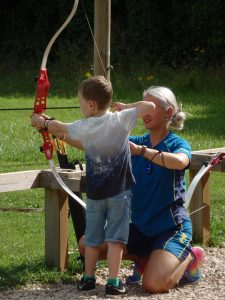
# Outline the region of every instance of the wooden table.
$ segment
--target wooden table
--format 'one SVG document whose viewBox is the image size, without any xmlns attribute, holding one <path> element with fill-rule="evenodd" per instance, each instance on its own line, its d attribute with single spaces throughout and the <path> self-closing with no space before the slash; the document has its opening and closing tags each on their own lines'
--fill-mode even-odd
<svg viewBox="0 0 225 300">
<path fill-rule="evenodd" d="M 0 192 L 10 192 L 22 190 L 27 190 L 39 188 L 45 188 L 45 257 L 46 265 L 50 267 L 56 267 L 62 271 L 63 271 L 67 268 L 68 248 L 68 207 L 67 194 L 60 187 L 51 171 L 52 170 L 33 170 L 29 171 L 16 172 L 0 174 Z M 59 169 L 58 171 L 65 184 L 74 192 L 82 191 L 85 180 L 85 174 L 83 171 L 69 170 L 63 170 Z"/>
<path fill-rule="evenodd" d="M 67 268 L 68 246 L 68 207 L 67 194 L 61 188 L 50 170 L 34 170 L 30 171 L 26 171 L 0 174 L 0 192 L 8 192 L 38 188 L 45 188 L 45 258 L 47 266 L 56 267 L 62 271 Z M 201 179 L 193 195 L 190 205 L 190 213 L 204 207 L 196 213 L 191 214 L 193 229 L 193 233 L 196 240 L 203 243 L 208 243 L 210 236 L 210 189 L 209 185 L 210 177 L 210 172 L 208 172 Z M 67 186 L 74 192 L 83 192 L 85 183 L 85 171 L 67 170 L 58 169 L 59 174 Z M 192 180 L 202 166 L 204 162 L 210 161 L 213 156 L 219 152 L 225 152 L 225 148 L 218 148 L 208 150 L 192 151 L 193 156 L 191 161 L 190 172 L 190 180 Z M 221 162 L 212 168 L 212 171 L 225 172 L 225 157 Z"/>
<path fill-rule="evenodd" d="M 193 194 L 192 199 L 190 203 L 190 211 L 193 228 L 193 235 L 195 240 L 199 242 L 207 244 L 210 238 L 210 174 L 215 171 L 218 172 L 225 172 L 225 156 L 219 163 L 212 168 L 211 172 L 208 172 L 202 177 L 195 190 Z M 190 175 L 190 182 L 198 172 L 205 162 L 208 162 L 219 152 L 225 153 L 225 148 L 216 148 L 214 149 L 203 150 L 197 151 L 192 151 L 192 157 L 191 164 L 189 173 Z"/>
</svg>

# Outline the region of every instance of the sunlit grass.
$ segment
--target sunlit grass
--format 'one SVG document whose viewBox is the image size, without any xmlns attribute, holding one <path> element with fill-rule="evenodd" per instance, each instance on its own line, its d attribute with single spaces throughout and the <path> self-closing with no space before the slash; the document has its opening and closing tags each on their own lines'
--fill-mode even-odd
<svg viewBox="0 0 225 300">
<path fill-rule="evenodd" d="M 17 286 L 25 284 L 28 282 L 32 283 L 37 281 L 42 282 L 48 282 L 52 283 L 61 280 L 66 282 L 76 279 L 76 274 L 81 271 L 81 265 L 77 260 L 78 254 L 76 251 L 76 243 L 74 237 L 71 221 L 69 223 L 69 251 L 74 252 L 69 259 L 69 269 L 64 273 L 59 272 L 55 268 L 50 269 L 46 267 L 44 255 L 44 212 L 19 213 L 13 212 L 2 212 L 0 215 L 0 225 L 1 233 L 1 240 L 0 255 L 1 259 L 0 264 L 0 289 L 12 286 Z"/>
<path fill-rule="evenodd" d="M 184 109 L 188 114 L 184 130 L 178 133 L 190 142 L 193 150 L 207 149 L 221 147 L 225 147 L 225 126 L 224 117 L 225 107 L 224 88 L 225 76 L 221 70 L 203 72 L 199 70 L 185 70 L 175 71 L 164 68 L 147 68 L 142 70 L 121 75 L 115 72 L 111 76 L 114 89 L 114 100 L 129 102 L 140 100 L 144 89 L 151 85 L 164 85 L 172 88 L 177 97 L 178 101 L 183 103 Z M 0 212 L 0 287 L 15 286 L 37 281 L 48 282 L 54 282 L 60 279 L 66 281 L 74 279 L 80 266 L 76 259 L 77 254 L 77 247 L 71 220 L 69 222 L 69 248 L 76 253 L 70 257 L 68 272 L 61 273 L 56 270 L 46 269 L 44 259 L 44 212 L 19 213 L 15 212 Z M 40 135 L 30 125 L 30 116 L 34 102 L 35 86 L 31 79 L 30 72 L 25 72 L 24 76 L 14 74 L 0 79 L 0 108 L 31 108 L 31 111 L 0 111 L 0 173 L 37 169 L 45 169 L 49 167 L 44 155 L 38 150 L 42 143 Z M 211 198 L 211 245 L 219 245 L 225 242 L 225 227 L 224 223 L 225 207 L 224 203 L 225 193 L 225 174 L 213 172 L 211 176 L 210 194 Z M 78 100 L 76 96 L 76 91 L 78 79 L 86 77 L 78 76 L 76 84 L 62 76 L 58 76 L 53 82 L 49 93 L 48 102 L 48 107 L 59 106 L 78 106 Z M 0 208 L 14 208 L 18 207 L 31 208 L 44 208 L 44 190 L 39 189 L 35 190 L 5 193 L 0 193 Z M 82 117 L 79 109 L 47 110 L 46 113 L 62 121 L 71 122 Z M 78 159 L 83 161 L 84 157 L 82 152 L 67 146 L 69 160 Z M 145 132 L 140 119 L 131 134 L 141 134 Z"/>
</svg>

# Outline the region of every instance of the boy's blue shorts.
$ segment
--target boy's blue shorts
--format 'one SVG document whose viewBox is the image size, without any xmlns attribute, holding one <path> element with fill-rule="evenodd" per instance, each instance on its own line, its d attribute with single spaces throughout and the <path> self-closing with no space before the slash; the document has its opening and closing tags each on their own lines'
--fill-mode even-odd
<svg viewBox="0 0 225 300">
<path fill-rule="evenodd" d="M 182 224 L 176 226 L 170 230 L 160 234 L 154 237 L 147 237 L 137 229 L 135 225 L 131 223 L 130 226 L 129 237 L 127 245 L 127 251 L 129 255 L 145 256 L 149 256 L 154 250 L 164 250 L 169 252 L 175 255 L 180 261 L 184 261 L 191 252 L 192 242 L 192 227 L 190 219 L 186 219 Z"/>
<path fill-rule="evenodd" d="M 127 190 L 113 197 L 101 200 L 97 200 L 87 199 L 86 214 L 85 246 L 93 247 L 97 246 L 105 242 L 121 242 L 125 244 L 127 243 L 129 232 L 130 211 L 131 199 L 132 194 L 130 190 Z"/>
</svg>

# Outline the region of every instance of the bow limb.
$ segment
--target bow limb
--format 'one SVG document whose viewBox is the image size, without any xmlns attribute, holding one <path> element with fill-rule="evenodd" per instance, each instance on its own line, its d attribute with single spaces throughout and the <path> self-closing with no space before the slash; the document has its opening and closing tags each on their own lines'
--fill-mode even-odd
<svg viewBox="0 0 225 300">
<path fill-rule="evenodd" d="M 41 67 L 37 82 L 37 87 L 36 98 L 34 106 L 34 112 L 38 113 L 42 113 L 46 110 L 46 106 L 48 91 L 50 87 L 50 83 L 48 79 L 47 71 L 46 66 L 49 53 L 52 46 L 55 41 L 60 34 L 65 28 L 74 16 L 77 9 L 78 4 L 79 0 L 75 0 L 73 7 L 70 14 L 66 20 L 63 24 L 54 35 L 51 39 L 46 48 L 43 57 L 41 65 Z"/>
<path fill-rule="evenodd" d="M 86 205 L 82 199 L 81 199 L 68 188 L 63 181 L 57 172 L 55 167 L 53 159 L 51 159 L 50 161 L 49 159 L 49 164 L 53 173 L 53 174 L 57 181 L 67 194 L 70 196 L 84 208 L 86 208 Z"/>
<path fill-rule="evenodd" d="M 46 66 L 49 53 L 52 46 L 55 41 L 60 34 L 65 28 L 71 20 L 75 14 L 77 9 L 78 3 L 80 1 L 76 0 L 75 1 L 73 7 L 70 14 L 66 20 L 63 24 L 54 35 L 51 39 L 47 46 L 45 51 L 43 57 L 41 65 L 41 70 L 47 69 L 46 68 Z"/>
<path fill-rule="evenodd" d="M 189 187 L 185 197 L 185 201 L 184 205 L 186 209 L 188 208 L 194 192 L 198 184 L 203 176 L 212 169 L 212 167 L 220 162 L 225 155 L 225 153 L 217 153 L 217 155 L 208 163 L 202 166 L 201 168 L 192 181 Z"/>
<path fill-rule="evenodd" d="M 43 57 L 40 71 L 37 82 L 37 88 L 34 106 L 34 113 L 43 113 L 46 109 L 48 91 L 50 87 L 50 83 L 48 79 L 47 71 L 46 66 L 49 53 L 52 46 L 56 39 L 59 35 L 72 19 L 77 9 L 78 4 L 78 0 L 75 0 L 74 5 L 71 12 L 69 16 L 63 24 L 59 29 L 54 35 L 48 44 L 44 53 Z M 54 164 L 53 155 L 54 144 L 50 137 L 49 132 L 48 134 L 47 128 L 42 128 L 38 131 L 42 134 L 43 142 L 42 148 L 47 160 L 49 161 L 49 164 L 54 176 L 61 187 L 76 201 L 85 208 L 86 204 L 66 186 L 57 172 Z"/>
<path fill-rule="evenodd" d="M 188 208 L 194 192 L 197 186 L 201 179 L 204 175 L 205 174 L 209 171 L 210 167 L 210 165 L 207 166 L 203 165 L 199 171 L 195 176 L 190 185 L 188 189 L 185 197 L 185 201 L 184 205 L 186 209 Z"/>
</svg>

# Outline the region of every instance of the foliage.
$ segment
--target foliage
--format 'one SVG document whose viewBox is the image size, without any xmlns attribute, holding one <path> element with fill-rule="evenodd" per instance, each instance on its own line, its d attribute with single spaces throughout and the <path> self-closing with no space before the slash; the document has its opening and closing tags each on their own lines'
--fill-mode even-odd
<svg viewBox="0 0 225 300">
<path fill-rule="evenodd" d="M 132 64 L 139 62 L 147 62 L 151 65 L 156 62 L 176 68 L 187 65 L 190 69 L 194 66 L 224 66 L 225 60 L 224 50 L 225 46 L 225 8 L 223 0 L 182 0 L 154 0 L 150 1 L 122 0 L 112 0 L 112 23 L 111 46 L 111 57 L 113 66 L 122 65 L 128 70 Z M 2 44 L 0 49 L 1 69 L 5 70 L 29 60 L 33 62 L 39 62 L 47 43 L 69 14 L 73 4 L 73 0 L 67 1 L 52 0 L 47 2 L 42 0 L 38 1 L 28 0 L 4 2 L 0 4 L 0 13 L 2 24 L 0 31 Z M 72 64 L 75 71 L 80 67 L 80 62 L 84 62 L 88 69 L 92 63 L 93 41 L 85 17 L 84 8 L 93 30 L 94 16 L 94 1 L 83 0 L 84 10 L 80 1 L 76 16 L 57 41 L 51 51 L 50 62 L 60 61 L 65 69 Z"/>
</svg>

